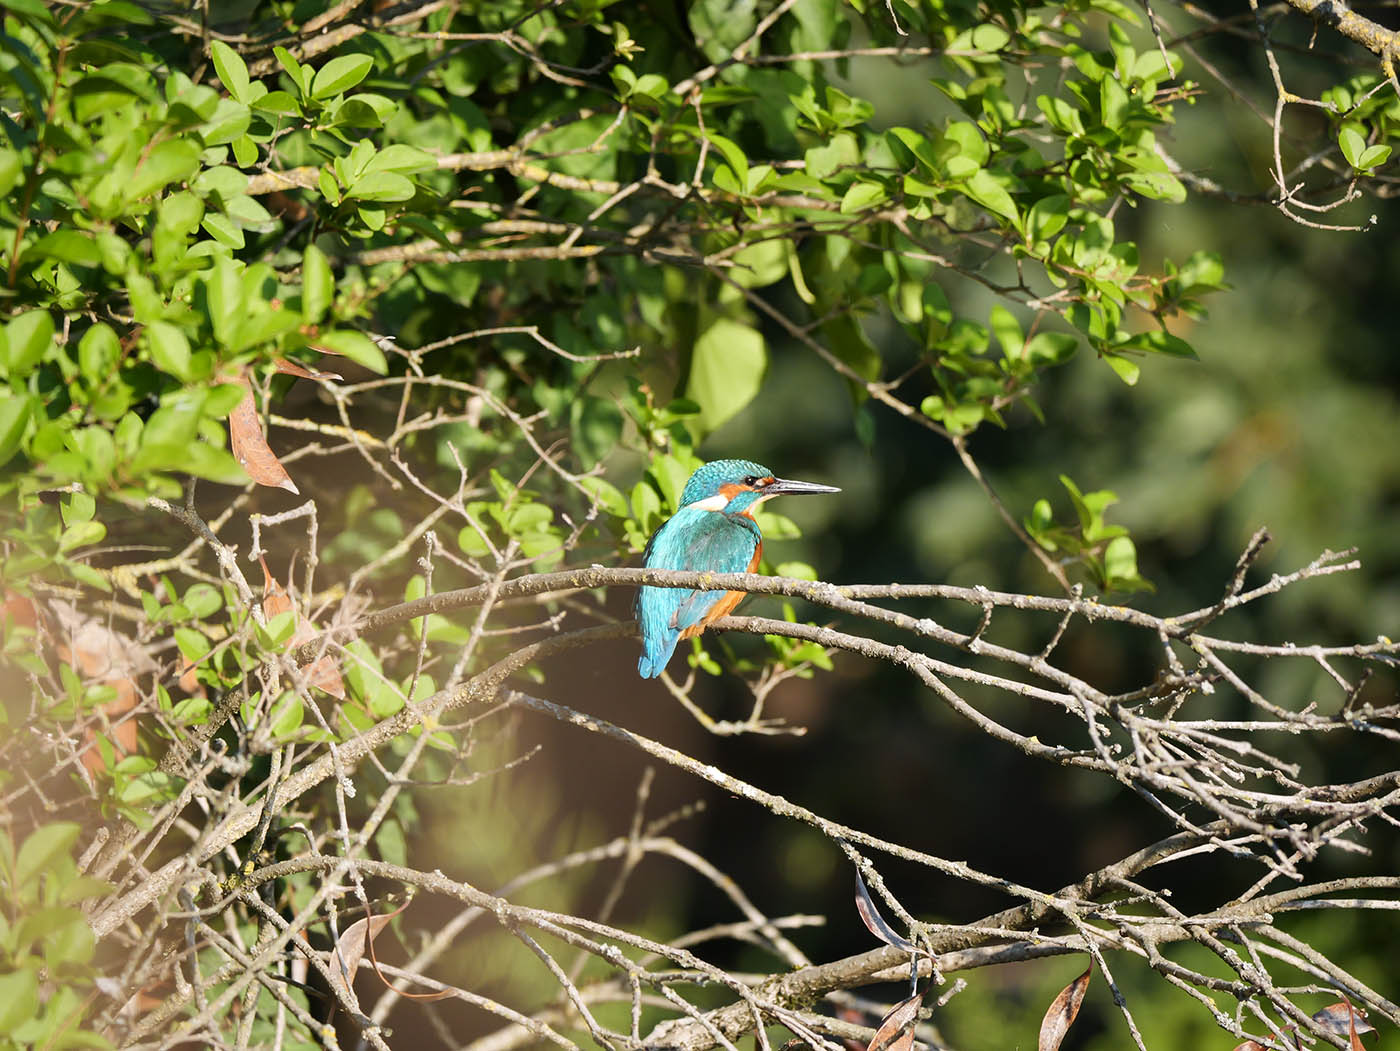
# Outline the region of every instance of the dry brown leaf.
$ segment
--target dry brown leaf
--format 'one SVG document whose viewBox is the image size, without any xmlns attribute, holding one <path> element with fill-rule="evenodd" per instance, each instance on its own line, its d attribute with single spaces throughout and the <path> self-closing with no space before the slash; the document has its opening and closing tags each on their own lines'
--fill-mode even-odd
<svg viewBox="0 0 1400 1051">
<path fill-rule="evenodd" d="M 918 992 L 891 1009 L 882 1020 L 880 1024 L 866 1051 L 910 1051 L 914 1041 L 914 1022 L 917 1018 L 923 994 Z"/>
<path fill-rule="evenodd" d="M 1311 1017 L 1330 1032 L 1349 1036 L 1350 1051 L 1366 1051 L 1360 1039 L 1359 1033 L 1374 1032 L 1374 1027 L 1367 1021 L 1364 1009 L 1355 1007 L 1343 993 L 1343 999 L 1314 1013 Z"/>
<path fill-rule="evenodd" d="M 274 360 L 275 371 L 307 379 L 324 379 L 343 380 L 343 376 L 339 374 L 312 368 L 294 360 L 283 358 Z"/>
<path fill-rule="evenodd" d="M 1077 1016 L 1089 984 L 1093 970 L 1092 965 L 1060 992 L 1044 1016 L 1039 1034 L 1038 1051 L 1058 1051 L 1064 1037 Z"/>
<path fill-rule="evenodd" d="M 346 698 L 345 687 L 336 660 L 327 654 L 306 667 L 304 671 L 309 684 L 341 700 Z M 264 574 L 264 588 L 263 611 L 268 620 L 282 613 L 295 610 L 293 601 L 288 593 L 270 572 L 264 559 L 260 554 L 259 561 Z M 314 631 L 298 615 L 292 638 L 293 645 L 300 645 L 314 637 Z"/>
<path fill-rule="evenodd" d="M 342 677 L 335 659 L 328 655 L 320 658 L 305 668 L 305 674 L 309 685 L 320 689 L 339 700 L 345 700 L 347 695 Z"/>
<path fill-rule="evenodd" d="M 258 416 L 251 386 L 245 376 L 241 374 L 232 380 L 244 388 L 244 397 L 228 417 L 232 452 L 237 461 L 256 484 L 282 488 L 299 495 L 299 490 L 269 446 Z"/>
<path fill-rule="evenodd" d="M 263 556 L 259 554 L 259 560 L 264 576 L 264 588 L 263 611 L 265 618 L 271 619 L 283 613 L 294 611 L 294 605 L 289 594 L 271 573 Z"/>
<path fill-rule="evenodd" d="M 879 912 L 868 890 L 858 867 L 856 871 L 856 895 L 855 899 L 858 912 L 867 929 L 875 936 L 889 945 L 916 954 L 924 952 L 917 946 L 894 931 Z"/>
<path fill-rule="evenodd" d="M 1236 1045 L 1231 1051 L 1270 1051 L 1266 1047 L 1251 1039 Z"/>
<path fill-rule="evenodd" d="M 12 620 L 16 627 L 37 628 L 37 611 L 31 599 L 11 591 L 5 591 L 3 603 L 0 603 L 0 628 L 4 627 L 7 620 Z"/>
<path fill-rule="evenodd" d="M 355 970 L 367 951 L 376 975 L 386 988 L 391 988 L 401 997 L 423 1001 L 437 1000 L 453 995 L 454 990 L 446 989 L 429 993 L 414 993 L 394 987 L 379 968 L 374 949 L 374 939 L 393 918 L 404 911 L 410 902 L 406 902 L 392 913 L 377 916 L 372 914 L 352 924 L 341 936 L 336 946 L 339 968 L 332 966 L 332 980 L 338 991 L 345 992 L 347 978 L 353 981 Z"/>
<path fill-rule="evenodd" d="M 356 971 L 368 947 L 372 953 L 372 941 L 393 918 L 407 907 L 407 902 L 394 912 L 381 915 L 372 914 L 353 923 L 342 933 L 336 944 L 330 977 L 334 989 L 342 995 L 348 995 L 349 984 L 353 982 Z"/>
</svg>

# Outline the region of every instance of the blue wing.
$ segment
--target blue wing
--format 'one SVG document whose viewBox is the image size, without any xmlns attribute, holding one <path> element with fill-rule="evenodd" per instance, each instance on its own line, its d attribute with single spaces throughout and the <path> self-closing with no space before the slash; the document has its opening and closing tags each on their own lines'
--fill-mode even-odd
<svg viewBox="0 0 1400 1051">
<path fill-rule="evenodd" d="M 695 509 L 682 509 L 653 535 L 643 559 L 648 568 L 722 572 L 747 572 L 761 538 L 756 525 L 749 518 Z M 643 652 L 637 669 L 644 678 L 659 676 L 672 655 L 683 630 L 700 624 L 707 613 L 726 591 L 645 587 L 639 589 L 635 611 L 642 630 Z"/>
</svg>

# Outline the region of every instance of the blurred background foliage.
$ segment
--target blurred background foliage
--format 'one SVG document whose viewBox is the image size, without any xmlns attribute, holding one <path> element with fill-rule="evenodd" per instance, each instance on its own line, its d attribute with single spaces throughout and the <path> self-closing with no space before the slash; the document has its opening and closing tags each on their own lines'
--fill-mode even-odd
<svg viewBox="0 0 1400 1051">
<path fill-rule="evenodd" d="M 9 819 L 19 829 L 42 819 L 22 788 L 17 748 L 39 727 L 83 725 L 89 743 L 56 748 L 59 810 L 146 823 L 181 787 L 153 762 L 298 630 L 185 548 L 190 531 L 151 501 L 192 504 L 246 552 L 249 515 L 315 502 L 320 560 L 311 579 L 304 534 L 268 540 L 272 576 L 300 585 L 324 621 L 344 596 L 375 607 L 424 593 L 420 536 L 431 524 L 451 556 L 435 569 L 435 591 L 532 569 L 635 559 L 699 460 L 737 455 L 845 490 L 764 516 L 768 569 L 840 582 L 942 582 L 1056 594 L 1046 557 L 1092 590 L 1164 615 L 1211 603 L 1256 527 L 1272 530 L 1263 571 L 1292 571 L 1327 548 L 1358 547 L 1364 569 L 1294 588 L 1232 622 L 1242 638 L 1366 641 L 1400 622 L 1399 420 L 1390 285 L 1397 261 L 1386 144 L 1400 109 L 1376 62 L 1331 40 L 1314 54 L 1280 50 L 1293 89 L 1337 100 L 1336 113 L 1290 111 L 1289 155 L 1318 154 L 1319 194 L 1359 179 L 1360 197 L 1324 219 L 1365 228 L 1349 233 L 1303 226 L 1270 204 L 1273 84 L 1260 38 L 1211 31 L 1236 10 L 1157 10 L 1172 70 L 1141 11 L 1107 0 L 1036 7 L 1015 3 L 523 2 L 338 6 L 325 37 L 322 4 L 242 0 L 189 12 L 116 2 L 54 7 L 23 0 L 5 13 L 0 224 L 6 318 L 0 452 L 7 679 Z M 1048 890 L 1166 831 L 1136 798 L 1086 775 L 1031 765 L 911 690 L 897 671 L 840 658 L 832 674 L 792 678 L 774 693 L 769 713 L 808 727 L 805 737 L 711 738 L 659 689 L 636 682 L 632 646 L 606 646 L 536 670 L 567 703 L 626 724 L 851 825 Z M 496 887 L 543 859 L 624 832 L 642 765 L 612 745 L 580 752 L 564 729 L 499 718 L 443 742 L 427 773 L 490 772 L 541 745 L 540 757 L 470 785 L 403 795 L 375 841 L 380 855 Z M 802 941 L 817 960 L 868 947 L 849 902 L 849 870 L 832 845 L 659 773 L 648 813 L 705 799 L 683 837 L 775 911 L 828 914 Z M 268 746 L 352 733 L 486 664 L 514 644 L 433 616 L 434 664 L 420 676 L 409 637 L 351 648 L 339 710 L 318 727 L 295 694 L 255 688 L 242 707 L 249 785 L 266 775 Z M 1046 1002 L 1080 968 L 1067 962 L 979 972 L 935 1021 L 958 1048 L 1025 1045 Z M 99 600 L 139 612 L 122 630 L 156 655 L 119 674 L 34 645 L 56 633 L 24 604 L 64 603 L 88 617 Z M 724 903 L 700 882 L 652 862 L 618 909 L 662 934 L 705 925 Z M 809 658 L 743 637 L 696 643 L 697 701 L 721 718 L 744 710 L 739 671 Z M 1185 997 L 1130 969 L 1119 975 L 1145 1033 L 1169 1047 L 1225 1045 Z M 464 981 L 549 995 L 554 985 L 510 939 L 492 933 L 453 951 Z M 915 914 L 955 923 L 1002 905 L 997 897 L 889 863 L 888 876 Z M 1152 657 L 1144 642 L 1074 627 L 1064 649 L 1070 670 L 1109 683 Z M 1384 990 L 1390 931 L 1339 924 L 1315 937 Z M 1075 1035 L 1083 1048 L 1124 1046 L 1111 1000 L 1097 987 Z M 534 890 L 540 904 L 587 911 L 606 882 L 571 874 Z M 1011 531 L 958 458 L 963 440 L 1017 523 L 1043 543 L 1039 557 Z M 1324 684 L 1283 665 L 1265 685 L 1275 701 L 1302 708 Z M 36 1005 L 0 1024 L 19 1043 L 68 1021 Z M 80 989 L 96 980 L 91 946 L 71 938 L 54 949 Z M 25 1004 L 40 956 L 17 942 L 0 948 Z M 1266 19 L 1280 44 L 1306 45 L 1312 24 L 1276 6 Z M 43 824 L 62 847 L 46 863 L 67 871 L 76 825 Z M 1035 645 L 1029 628 L 1009 616 L 997 626 L 1007 645 Z M 350 817 L 363 819 L 383 785 L 372 770 Z M 868 385 L 901 377 L 902 415 Z M 1204 892 L 1217 876 L 1202 863 L 1181 893 Z M 1326 759 L 1350 769 L 1383 760 L 1359 753 Z M 628 615 L 619 593 L 587 615 Z M 1393 873 L 1399 857 L 1346 861 Z M 928 604 L 947 623 L 976 615 Z"/>
</svg>

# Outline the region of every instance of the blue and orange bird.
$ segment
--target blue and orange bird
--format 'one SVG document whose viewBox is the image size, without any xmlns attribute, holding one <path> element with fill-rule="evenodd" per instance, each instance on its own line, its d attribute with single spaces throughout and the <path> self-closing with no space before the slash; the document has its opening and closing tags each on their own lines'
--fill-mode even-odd
<svg viewBox="0 0 1400 1051">
<path fill-rule="evenodd" d="M 657 530 L 647 545 L 643 560 L 646 568 L 718 572 L 754 572 L 762 555 L 762 535 L 752 512 L 765 500 L 782 494 L 832 493 L 841 491 L 831 486 L 776 478 L 767 468 L 746 460 L 719 460 L 703 465 L 689 479 L 682 493 L 680 509 Z M 698 590 L 644 586 L 640 588 L 634 610 L 641 629 L 643 649 L 637 668 L 644 679 L 661 675 L 680 640 L 700 634 L 711 623 L 732 611 L 747 593 L 738 591 Z"/>
</svg>

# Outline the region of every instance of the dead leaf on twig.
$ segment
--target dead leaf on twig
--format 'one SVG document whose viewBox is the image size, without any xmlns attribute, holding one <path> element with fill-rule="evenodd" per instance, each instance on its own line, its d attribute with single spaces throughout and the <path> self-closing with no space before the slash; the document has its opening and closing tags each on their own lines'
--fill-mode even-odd
<svg viewBox="0 0 1400 1051">
<path fill-rule="evenodd" d="M 867 1051 L 910 1051 L 914 1042 L 914 1023 L 917 1018 L 923 994 L 917 992 L 897 1005 L 886 1014 L 867 1048 Z"/>
<path fill-rule="evenodd" d="M 880 914 L 871 897 L 858 867 L 856 871 L 856 905 L 859 913 L 868 930 L 879 939 L 889 945 L 916 954 L 928 955 L 912 942 L 896 933 Z"/>
<path fill-rule="evenodd" d="M 1358 1034 L 1376 1031 L 1374 1027 L 1367 1021 L 1364 1009 L 1355 1007 L 1343 993 L 1343 999 L 1319 1010 L 1312 1015 L 1312 1019 L 1330 1032 L 1340 1035 L 1348 1035 L 1350 1039 L 1350 1051 L 1366 1051 Z"/>
<path fill-rule="evenodd" d="M 1093 969 L 1092 965 L 1060 992 L 1044 1016 L 1039 1033 L 1038 1051 L 1058 1051 L 1064 1037 L 1078 1014 L 1090 981 Z"/>
<path fill-rule="evenodd" d="M 295 611 L 295 605 L 290 595 L 271 573 L 263 556 L 259 554 L 259 562 L 264 574 L 264 597 L 262 605 L 264 615 L 268 620 L 285 612 L 292 612 L 296 622 L 292 637 L 292 643 L 298 646 L 314 638 L 315 632 Z M 309 684 L 343 701 L 346 697 L 345 686 L 336 661 L 331 655 L 326 654 L 302 669 Z"/>
<path fill-rule="evenodd" d="M 453 990 L 447 989 L 429 993 L 413 993 L 396 988 L 380 970 L 374 949 L 374 939 L 392 919 L 404 911 L 410 902 L 406 902 L 391 913 L 380 915 L 371 914 L 355 922 L 343 932 L 335 945 L 336 966 L 332 967 L 332 979 L 338 993 L 348 994 L 348 983 L 352 982 L 355 972 L 364 956 L 368 953 L 374 972 L 386 988 L 392 989 L 401 997 L 423 1001 L 442 999 L 453 994 Z"/>
<path fill-rule="evenodd" d="M 290 359 L 280 358 L 273 361 L 276 372 L 292 375 L 296 377 L 310 379 L 343 380 L 343 376 L 337 373 L 316 369 Z"/>
<path fill-rule="evenodd" d="M 232 380 L 244 389 L 243 398 L 228 417 L 232 454 L 255 483 L 284 489 L 299 495 L 299 490 L 269 446 L 258 415 L 251 386 L 245 375 L 241 373 Z"/>
</svg>

